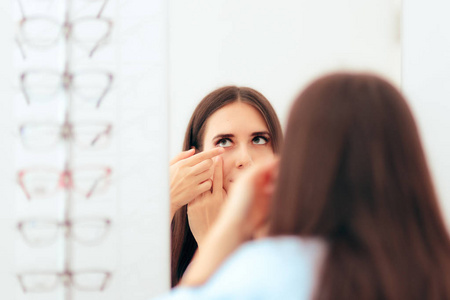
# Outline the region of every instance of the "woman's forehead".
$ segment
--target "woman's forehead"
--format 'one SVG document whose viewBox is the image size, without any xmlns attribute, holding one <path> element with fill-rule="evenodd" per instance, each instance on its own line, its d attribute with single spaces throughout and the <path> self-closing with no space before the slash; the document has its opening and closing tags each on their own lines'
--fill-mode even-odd
<svg viewBox="0 0 450 300">
<path fill-rule="evenodd" d="M 233 133 L 233 131 L 246 132 L 250 134 L 254 132 L 268 131 L 268 127 L 261 113 L 254 107 L 248 104 L 241 102 L 234 102 L 221 108 L 215 112 L 207 119 L 205 129 L 205 136 L 220 132 L 222 134 Z"/>
</svg>

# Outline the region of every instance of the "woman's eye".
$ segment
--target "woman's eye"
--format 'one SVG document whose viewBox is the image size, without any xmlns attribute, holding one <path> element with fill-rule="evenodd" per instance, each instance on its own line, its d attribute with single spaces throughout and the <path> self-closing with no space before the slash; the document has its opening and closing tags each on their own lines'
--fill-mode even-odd
<svg viewBox="0 0 450 300">
<path fill-rule="evenodd" d="M 229 139 L 223 139 L 219 140 L 216 144 L 216 146 L 222 147 L 225 148 L 230 147 L 232 143 L 231 142 Z"/>
<path fill-rule="evenodd" d="M 252 140 L 254 144 L 261 145 L 267 144 L 268 140 L 267 138 L 260 136 L 258 136 L 256 137 Z"/>
</svg>

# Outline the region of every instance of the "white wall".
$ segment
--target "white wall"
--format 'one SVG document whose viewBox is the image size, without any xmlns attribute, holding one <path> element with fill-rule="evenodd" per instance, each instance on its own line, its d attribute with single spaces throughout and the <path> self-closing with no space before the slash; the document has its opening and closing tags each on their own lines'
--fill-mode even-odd
<svg viewBox="0 0 450 300">
<path fill-rule="evenodd" d="M 432 0 L 428 1 L 412 0 L 404 0 L 403 7 L 403 26 L 402 36 L 403 52 L 402 83 L 403 89 L 409 99 L 418 122 L 437 189 L 448 224 L 450 225 L 450 142 L 450 21 L 448 14 L 450 10 L 450 2 L 446 0 Z"/>
<path fill-rule="evenodd" d="M 260 91 L 272 102 L 283 123 L 291 102 L 298 92 L 315 76 L 329 70 L 344 69 L 371 70 L 382 74 L 399 84 L 401 71 L 400 46 L 400 0 L 347 0 L 343 1 L 329 0 L 312 1 L 308 0 L 283 0 L 279 1 L 267 0 L 198 0 L 194 1 L 172 0 L 169 7 L 170 19 L 169 35 L 170 83 L 170 156 L 172 157 L 180 151 L 187 123 L 197 103 L 208 93 L 214 89 L 227 84 L 233 84 L 252 87 Z"/>
<path fill-rule="evenodd" d="M 10 208 L 14 206 L 14 192 L 10 187 L 13 183 L 13 179 L 9 176 L 13 167 L 14 157 L 13 147 L 8 145 L 7 141 L 11 142 L 10 137 L 10 130 L 12 126 L 12 117 L 10 113 L 12 109 L 13 104 L 11 100 L 13 94 L 9 84 L 10 72 L 12 68 L 12 43 L 4 41 L 3 39 L 9 39 L 11 31 L 13 33 L 13 26 L 11 20 L 11 3 L 7 1 L 0 2 L 0 25 L 1 35 L 0 60 L 0 115 L 0 139 L 2 143 L 0 154 L 0 163 L 1 167 L 0 178 L 0 275 L 0 289 L 5 298 L 14 299 L 14 291 L 10 288 L 17 285 L 16 279 L 12 274 L 14 266 L 14 252 L 13 241 L 16 233 L 12 229 L 14 222 L 11 217 L 12 212 Z"/>
</svg>

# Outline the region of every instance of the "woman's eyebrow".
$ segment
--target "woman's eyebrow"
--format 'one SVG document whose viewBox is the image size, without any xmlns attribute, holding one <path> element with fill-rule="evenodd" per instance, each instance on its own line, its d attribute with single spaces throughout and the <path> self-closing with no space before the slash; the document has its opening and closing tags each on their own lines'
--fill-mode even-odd
<svg viewBox="0 0 450 300">
<path fill-rule="evenodd" d="M 256 136 L 265 135 L 270 136 L 270 133 L 267 131 L 261 131 L 259 132 L 254 132 L 250 135 L 252 136 Z"/>
<path fill-rule="evenodd" d="M 216 135 L 216 136 L 212 138 L 213 141 L 219 138 L 230 138 L 234 137 L 234 134 L 220 134 Z"/>
</svg>

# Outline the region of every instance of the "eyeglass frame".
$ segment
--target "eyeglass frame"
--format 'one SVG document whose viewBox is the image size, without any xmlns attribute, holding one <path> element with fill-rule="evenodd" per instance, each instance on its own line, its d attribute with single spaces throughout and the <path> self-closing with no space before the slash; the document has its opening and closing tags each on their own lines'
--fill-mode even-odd
<svg viewBox="0 0 450 300">
<path fill-rule="evenodd" d="M 37 291 L 31 291 L 26 288 L 23 277 L 29 275 L 43 275 L 47 274 L 51 275 L 55 275 L 58 280 L 50 289 L 43 291 L 39 292 L 48 292 L 53 290 L 57 288 L 59 283 L 63 284 L 64 286 L 68 286 L 70 282 L 70 284 L 80 290 L 85 291 L 97 291 L 102 292 L 106 287 L 108 282 L 112 276 L 112 272 L 104 270 L 89 269 L 87 270 L 78 271 L 66 270 L 64 272 L 50 271 L 32 271 L 24 272 L 16 274 L 17 277 L 24 293 L 33 292 Z M 76 285 L 73 279 L 74 275 L 80 274 L 81 273 L 100 273 L 105 276 L 101 285 L 98 289 L 84 289 Z"/>
<path fill-rule="evenodd" d="M 62 171 L 57 171 L 56 169 L 44 168 L 29 168 L 25 169 L 21 169 L 17 174 L 18 183 L 28 200 L 30 201 L 32 198 L 26 187 L 24 183 L 23 177 L 28 173 L 36 169 L 47 170 L 55 173 L 59 173 L 59 179 L 57 189 L 62 188 L 66 190 L 73 190 L 74 186 L 73 179 L 73 169 L 69 170 L 65 169 Z M 104 171 L 105 171 L 106 179 L 110 179 L 112 171 L 111 167 L 96 166 Z M 97 180 L 89 191 L 85 196 L 85 198 L 90 198 L 94 192 L 96 186 L 98 182 Z"/>
<path fill-rule="evenodd" d="M 20 221 L 17 224 L 17 228 L 21 234 L 22 238 L 27 242 L 27 244 L 33 247 L 39 247 L 43 245 L 33 244 L 27 237 L 25 233 L 23 228 L 25 224 L 30 222 L 39 221 L 43 222 L 50 223 L 56 227 L 55 232 L 55 237 L 48 241 L 45 246 L 53 244 L 58 238 L 57 235 L 60 230 L 59 228 L 64 227 L 66 237 L 69 237 L 83 245 L 92 245 L 97 244 L 105 238 L 109 231 L 112 223 L 111 219 L 98 217 L 96 218 L 87 218 L 67 219 L 63 221 L 59 221 L 56 219 L 39 218 L 32 218 Z M 82 222 L 84 221 L 99 221 L 103 223 L 105 227 L 105 233 L 95 242 L 85 242 L 78 238 L 73 234 L 72 229 L 75 223 Z"/>
<path fill-rule="evenodd" d="M 87 73 L 91 73 L 95 71 L 85 71 L 73 72 L 69 71 L 67 67 L 61 74 L 57 71 L 50 69 L 34 70 L 30 70 L 20 73 L 20 88 L 23 94 L 28 105 L 32 104 L 31 103 L 30 96 L 27 92 L 25 85 L 26 76 L 34 72 L 42 72 L 57 73 L 62 79 L 62 85 L 63 89 L 67 92 L 71 91 L 72 89 L 73 78 L 79 74 Z M 108 81 L 107 85 L 102 93 L 96 103 L 96 108 L 98 108 L 102 102 L 107 93 L 111 90 L 112 83 L 115 76 L 110 72 L 106 71 L 96 71 L 99 73 L 103 73 L 106 77 Z"/>
<path fill-rule="evenodd" d="M 42 125 L 47 125 L 60 128 L 60 132 L 58 133 L 57 140 L 76 140 L 74 130 L 73 128 L 82 125 L 104 125 L 105 129 L 97 134 L 95 139 L 93 140 L 91 144 L 95 143 L 101 136 L 105 136 L 109 139 L 111 137 L 112 127 L 112 123 L 107 122 L 103 123 L 91 123 L 85 122 L 75 123 L 65 120 L 65 122 L 61 124 L 48 122 L 25 122 L 21 124 L 19 128 L 19 132 L 23 146 L 30 149 L 33 147 L 28 146 L 24 139 L 24 132 L 27 127 L 30 127 Z"/>
<path fill-rule="evenodd" d="M 104 37 L 98 40 L 95 46 L 89 53 L 89 57 L 92 57 L 94 53 L 102 43 L 108 39 L 111 34 L 112 30 L 113 22 L 110 20 L 101 16 L 101 15 L 109 0 L 102 0 L 104 2 L 100 10 L 95 17 L 84 17 L 78 18 L 74 20 L 69 21 L 67 16 L 62 24 L 57 20 L 49 16 L 40 16 L 38 15 L 30 17 L 27 17 L 24 11 L 22 1 L 18 0 L 20 10 L 22 17 L 19 23 L 19 29 L 23 27 L 24 23 L 28 20 L 38 18 L 46 19 L 51 21 L 57 24 L 61 27 L 61 33 L 63 34 L 66 41 L 70 39 L 72 28 L 74 23 L 84 19 L 96 19 L 104 21 L 108 26 L 108 30 Z M 21 40 L 16 36 L 15 41 L 19 47 L 23 57 L 26 58 L 26 56 L 23 49 Z M 57 39 L 54 41 L 56 44 Z"/>
</svg>

